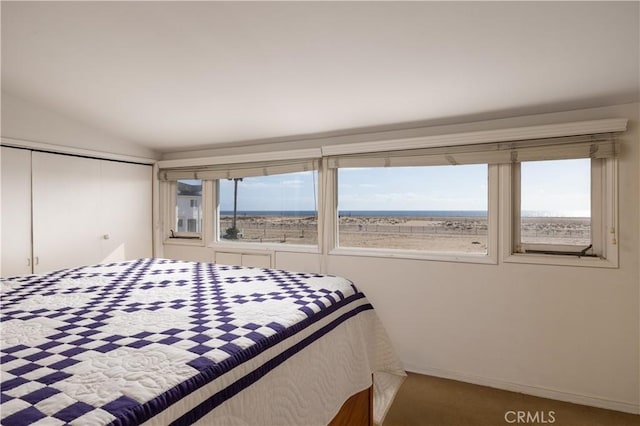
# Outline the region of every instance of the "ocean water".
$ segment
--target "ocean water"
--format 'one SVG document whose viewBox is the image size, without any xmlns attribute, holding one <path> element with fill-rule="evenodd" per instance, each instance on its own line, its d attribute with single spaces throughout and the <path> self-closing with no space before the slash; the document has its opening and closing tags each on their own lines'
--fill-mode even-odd
<svg viewBox="0 0 640 426">
<path fill-rule="evenodd" d="M 471 210 L 467 211 L 459 210 L 422 210 L 418 211 L 408 210 L 343 210 L 339 211 L 339 216 L 354 216 L 377 217 L 387 216 L 406 217 L 487 217 L 487 211 L 479 211 Z M 269 211 L 250 210 L 246 211 L 238 211 L 236 215 L 240 216 L 312 216 L 316 215 L 316 211 Z M 233 215 L 233 211 L 226 211 L 221 211 L 221 215 Z"/>
<path fill-rule="evenodd" d="M 392 211 L 376 210 L 352 211 L 349 210 L 345 211 L 339 211 L 339 216 L 357 216 L 376 217 L 385 216 L 408 217 L 487 217 L 487 211 L 477 210 L 422 210 L 418 211 L 412 210 L 396 210 Z"/>
<path fill-rule="evenodd" d="M 408 217 L 487 217 L 487 210 L 340 210 L 338 216 L 345 217 L 381 217 L 385 216 Z M 247 216 L 315 216 L 316 212 L 311 210 L 305 211 L 296 211 L 292 210 L 282 211 L 274 211 L 246 210 L 237 212 L 238 217 Z M 522 211 L 522 217 L 589 217 L 588 212 L 548 211 Z M 233 215 L 233 211 L 224 210 L 219 213 L 228 216 Z"/>
</svg>

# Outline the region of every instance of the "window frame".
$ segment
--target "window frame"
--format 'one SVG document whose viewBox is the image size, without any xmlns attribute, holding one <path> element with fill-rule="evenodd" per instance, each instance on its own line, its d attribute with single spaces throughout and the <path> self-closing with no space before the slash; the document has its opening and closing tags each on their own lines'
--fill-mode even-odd
<svg viewBox="0 0 640 426">
<path fill-rule="evenodd" d="M 328 241 L 329 255 L 371 257 L 398 258 L 405 259 L 428 260 L 465 263 L 498 264 L 498 228 L 499 224 L 498 217 L 499 206 L 498 187 L 498 165 L 481 163 L 487 165 L 487 223 L 488 227 L 487 236 L 487 250 L 486 254 L 443 252 L 428 250 L 394 249 L 390 248 L 371 248 L 343 247 L 339 246 L 338 189 L 338 168 L 328 170 L 331 179 L 330 186 L 332 192 L 328 198 L 330 205 L 331 228 L 330 240 Z"/>
<path fill-rule="evenodd" d="M 502 252 L 502 261 L 506 263 L 520 263 L 613 268 L 618 268 L 617 221 L 617 199 L 618 181 L 617 177 L 618 163 L 617 158 L 591 159 L 591 242 L 593 246 L 593 251 L 599 256 L 583 256 L 559 253 L 534 253 L 525 251 L 527 247 L 544 250 L 555 251 L 575 251 L 577 247 L 558 244 L 538 244 L 528 243 L 522 244 L 520 238 L 520 195 L 520 163 L 500 164 L 500 177 L 501 185 L 500 192 L 502 209 L 501 216 L 508 219 L 501 226 L 503 233 L 501 240 Z"/>
<path fill-rule="evenodd" d="M 351 140 L 328 139 L 319 141 L 321 146 L 314 148 L 248 153 L 226 153 L 194 158 L 171 157 L 155 162 L 157 204 L 154 202 L 154 221 L 157 225 L 158 237 L 154 243 L 157 252 L 162 253 L 162 245 L 202 246 L 219 249 L 217 223 L 217 192 L 213 180 L 203 176 L 203 226 L 201 238 L 197 240 L 170 238 L 170 227 L 175 226 L 174 205 L 169 201 L 173 192 L 170 188 L 172 179 L 197 177 L 202 172 L 215 171 L 222 165 L 235 166 L 258 162 L 262 164 L 280 161 L 284 159 L 313 159 L 321 161 L 318 175 L 318 247 L 279 244 L 270 248 L 263 244 L 221 242 L 225 250 L 265 252 L 269 250 L 319 254 L 320 269 L 325 271 L 330 255 L 368 256 L 442 261 L 484 263 L 528 263 L 546 265 L 618 267 L 617 225 L 618 221 L 618 159 L 605 159 L 602 204 L 600 208 L 604 219 L 602 224 L 603 258 L 579 258 L 568 256 L 513 253 L 512 168 L 510 163 L 495 164 L 490 167 L 488 218 L 489 232 L 487 259 L 476 259 L 406 253 L 389 253 L 387 249 L 382 253 L 363 252 L 359 249 L 337 248 L 337 209 L 335 173 L 327 167 L 327 162 L 333 158 L 345 156 L 395 152 L 402 150 L 440 148 L 449 153 L 448 147 L 459 147 L 461 153 L 468 153 L 468 146 L 497 145 L 498 149 L 529 140 L 574 138 L 578 142 L 589 137 L 599 141 L 600 135 L 608 133 L 614 136 L 627 132 L 627 118 L 609 118 L 591 120 L 449 133 L 445 132 L 376 133 Z M 552 150 L 543 155 L 559 155 L 558 151 Z M 487 260 L 491 256 L 495 261 Z"/>
<path fill-rule="evenodd" d="M 256 252 L 264 251 L 273 253 L 277 251 L 284 252 L 288 252 L 311 253 L 318 254 L 322 253 L 322 225 L 323 219 L 322 214 L 323 210 L 322 191 L 322 168 L 315 169 L 316 175 L 317 198 L 318 203 L 317 210 L 317 222 L 318 242 L 316 245 L 306 244 L 293 244 L 275 243 L 269 242 L 265 243 L 234 240 L 228 240 L 221 238 L 220 219 L 220 190 L 219 179 L 212 180 L 213 200 L 213 205 L 212 214 L 206 214 L 212 218 L 212 227 L 213 231 L 211 240 L 208 246 L 216 251 L 223 250 L 237 251 L 237 252 L 249 250 Z"/>
<path fill-rule="evenodd" d="M 205 231 L 208 227 L 206 217 L 206 209 L 208 197 L 207 193 L 210 186 L 206 180 L 201 180 L 202 184 L 201 199 L 200 207 L 202 211 L 202 222 L 200 232 L 178 232 L 173 229 L 177 224 L 177 181 L 173 181 L 161 182 L 161 196 L 164 201 L 164 211 L 163 232 L 164 236 L 163 241 L 166 244 L 182 244 L 203 246 L 206 234 Z"/>
</svg>

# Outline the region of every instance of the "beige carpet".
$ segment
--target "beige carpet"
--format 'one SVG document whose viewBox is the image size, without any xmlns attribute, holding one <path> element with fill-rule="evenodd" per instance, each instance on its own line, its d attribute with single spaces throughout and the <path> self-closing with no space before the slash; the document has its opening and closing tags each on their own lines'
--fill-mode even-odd
<svg viewBox="0 0 640 426">
<path fill-rule="evenodd" d="M 640 416 L 535 397 L 456 381 L 409 373 L 409 376 L 402 386 L 386 418 L 383 426 L 416 426 L 420 425 L 447 426 L 543 425 L 568 426 L 640 426 Z M 529 422 L 517 422 L 517 411 L 530 412 Z M 520 420 L 528 420 L 525 416 Z"/>
</svg>

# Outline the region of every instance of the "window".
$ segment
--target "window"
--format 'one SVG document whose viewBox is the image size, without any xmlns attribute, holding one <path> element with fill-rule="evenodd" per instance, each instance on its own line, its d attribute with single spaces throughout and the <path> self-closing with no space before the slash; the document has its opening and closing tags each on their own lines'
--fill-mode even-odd
<svg viewBox="0 0 640 426">
<path fill-rule="evenodd" d="M 612 204 L 606 201 L 607 181 L 605 170 L 606 161 L 613 162 L 614 160 L 581 158 L 575 159 L 537 161 L 525 161 L 513 165 L 513 183 L 516 189 L 514 200 L 514 253 L 570 255 L 584 257 L 605 257 L 605 216 L 611 216 Z"/>
<path fill-rule="evenodd" d="M 301 172 L 287 173 L 264 176 L 242 177 L 218 180 L 219 217 L 218 222 L 219 240 L 223 242 L 235 242 L 312 245 L 318 245 L 317 186 L 317 172 L 313 170 Z"/>
<path fill-rule="evenodd" d="M 596 121 L 401 139 L 329 145 L 318 149 L 223 156 L 212 159 L 166 160 L 159 165 L 161 217 L 167 236 L 177 238 L 171 243 L 243 250 L 251 243 L 256 250 L 283 250 L 339 255 L 373 256 L 485 263 L 511 262 L 562 265 L 616 267 L 618 261 L 617 234 L 617 151 L 616 134 L 626 129 L 626 119 Z M 188 242 L 180 239 L 196 238 L 200 241 Z"/>
<path fill-rule="evenodd" d="M 338 247 L 402 250 L 415 250 L 445 253 L 488 254 L 488 164 L 473 164 L 469 165 L 457 165 L 398 167 L 338 168 Z"/>
<path fill-rule="evenodd" d="M 172 229 L 174 237 L 194 236 L 202 232 L 202 180 L 178 180 L 175 184 L 175 228 Z"/>
<path fill-rule="evenodd" d="M 537 161 L 520 163 L 521 182 L 520 221 L 520 231 L 521 243 L 528 247 L 556 246 L 569 246 L 579 251 L 591 245 L 591 159 L 576 159 L 574 160 Z"/>
</svg>

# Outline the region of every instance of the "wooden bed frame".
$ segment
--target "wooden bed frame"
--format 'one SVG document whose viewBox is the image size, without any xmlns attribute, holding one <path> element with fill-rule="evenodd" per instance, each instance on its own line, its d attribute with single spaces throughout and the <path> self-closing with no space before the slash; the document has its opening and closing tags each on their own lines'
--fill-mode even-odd
<svg viewBox="0 0 640 426">
<path fill-rule="evenodd" d="M 345 402 L 338 413 L 329 424 L 329 426 L 373 426 L 373 387 L 371 387 L 353 395 Z"/>
</svg>

